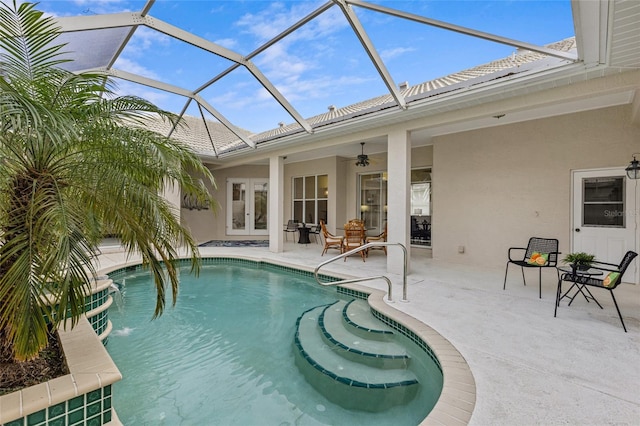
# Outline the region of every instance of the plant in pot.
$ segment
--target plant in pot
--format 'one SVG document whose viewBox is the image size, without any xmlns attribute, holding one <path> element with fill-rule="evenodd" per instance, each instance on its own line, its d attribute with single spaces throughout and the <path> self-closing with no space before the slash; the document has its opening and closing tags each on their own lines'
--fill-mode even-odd
<svg viewBox="0 0 640 426">
<path fill-rule="evenodd" d="M 180 143 L 150 130 L 144 123 L 149 119 L 162 119 L 180 125 L 177 117 L 138 97 L 115 95 L 110 77 L 100 73 L 73 73 L 64 69 L 68 64 L 62 42 L 55 42 L 60 32 L 56 21 L 35 9 L 35 4 L 0 2 L 0 188 L 0 364 L 3 370 L 20 371 L 28 361 L 41 358 L 58 324 L 70 317 L 73 326 L 84 312 L 84 299 L 96 274 L 92 256 L 106 230 L 118 234 L 122 245 L 129 254 L 138 253 L 154 278 L 156 289 L 155 317 L 162 313 L 168 292 L 172 294 L 174 304 L 178 288 L 177 247 L 184 246 L 191 254 L 192 265 L 197 269 L 199 262 L 197 243 L 180 221 L 173 206 L 162 194 L 166 186 L 176 186 L 184 195 L 213 205 L 214 201 L 208 191 L 205 182 L 215 188 L 212 174 L 192 151 Z"/>
<path fill-rule="evenodd" d="M 595 255 L 582 252 L 577 252 L 573 253 L 569 253 L 563 258 L 563 262 L 568 264 L 575 265 L 576 269 L 581 270 L 585 270 L 589 269 L 592 263 L 595 259 Z"/>
</svg>

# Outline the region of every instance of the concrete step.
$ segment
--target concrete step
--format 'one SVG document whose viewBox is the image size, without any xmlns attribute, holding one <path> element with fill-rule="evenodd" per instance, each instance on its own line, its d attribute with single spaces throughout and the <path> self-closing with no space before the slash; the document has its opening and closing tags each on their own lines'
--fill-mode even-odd
<svg viewBox="0 0 640 426">
<path fill-rule="evenodd" d="M 405 404 L 416 396 L 419 384 L 416 377 L 411 371 L 401 368 L 379 368 L 348 359 L 342 356 L 346 352 L 335 345 L 328 345 L 318 324 L 319 318 L 329 305 L 322 305 L 307 311 L 297 320 L 294 340 L 296 360 L 296 364 L 312 386 L 330 400 L 346 408 L 368 411 L 381 411 L 397 405 Z"/>
<path fill-rule="evenodd" d="M 357 335 L 372 340 L 391 340 L 394 333 L 393 329 L 374 317 L 372 313 L 369 305 L 366 300 L 353 299 L 347 302 L 342 311 L 343 320 L 346 325 L 348 330 Z"/>
<path fill-rule="evenodd" d="M 355 329 L 350 326 L 345 326 L 343 319 L 343 313 L 347 307 L 347 301 L 338 301 L 333 304 L 324 308 L 318 319 L 318 324 L 324 341 L 343 357 L 350 360 L 379 368 L 406 368 L 410 360 L 409 356 L 405 348 L 397 343 L 390 340 L 371 340 L 363 332 L 362 328 Z M 378 337 L 376 331 L 372 331 L 368 334 Z M 351 332 L 355 330 L 359 331 L 357 335 Z M 384 325 L 375 319 L 381 325 L 377 327 Z"/>
</svg>

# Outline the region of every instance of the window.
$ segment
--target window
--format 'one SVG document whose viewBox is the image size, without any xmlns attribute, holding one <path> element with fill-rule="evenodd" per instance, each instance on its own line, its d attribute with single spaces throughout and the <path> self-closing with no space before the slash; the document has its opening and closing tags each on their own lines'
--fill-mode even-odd
<svg viewBox="0 0 640 426">
<path fill-rule="evenodd" d="M 596 178 L 587 178 L 583 179 L 583 213 L 582 226 L 604 227 L 625 228 L 625 222 L 624 187 L 625 177 L 598 177 Z"/>
<path fill-rule="evenodd" d="M 314 176 L 293 177 L 293 219 L 299 222 L 310 223 L 317 223 L 321 220 L 327 221 L 328 201 L 328 175 L 312 175 Z"/>
</svg>

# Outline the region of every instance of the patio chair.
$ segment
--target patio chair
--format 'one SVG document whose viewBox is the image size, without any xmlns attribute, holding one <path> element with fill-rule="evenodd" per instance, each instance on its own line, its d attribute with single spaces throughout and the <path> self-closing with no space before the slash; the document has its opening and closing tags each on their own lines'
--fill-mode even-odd
<svg viewBox="0 0 640 426">
<path fill-rule="evenodd" d="M 314 238 L 315 242 L 319 244 L 320 242 L 320 235 L 322 231 L 320 225 L 312 225 L 310 228 L 309 234 L 314 236 Z"/>
<path fill-rule="evenodd" d="M 587 287 L 601 288 L 609 291 L 612 298 L 624 331 L 627 332 L 621 313 L 614 295 L 613 290 L 619 285 L 626 270 L 637 255 L 634 251 L 628 251 L 623 257 L 621 261 L 618 265 L 599 261 L 593 261 L 590 266 L 588 273 L 582 273 L 574 267 L 572 272 L 564 273 L 558 281 L 558 285 L 556 295 L 556 304 L 554 314 L 555 318 L 561 298 L 561 286 L 563 281 L 571 282 L 576 288 L 576 293 L 570 299 L 569 306 L 577 294 L 581 292 L 587 300 L 591 299 L 595 301 L 598 306 L 603 309 L 599 302 L 595 299 Z M 570 288 L 567 292 L 572 291 Z"/>
<path fill-rule="evenodd" d="M 324 246 L 322 254 L 323 255 L 330 249 L 338 249 L 342 254 L 343 250 L 343 242 L 344 238 L 341 236 L 336 236 L 330 233 L 327 229 L 324 221 L 320 219 L 320 224 L 322 232 L 324 239 Z"/>
<path fill-rule="evenodd" d="M 521 267 L 524 285 L 526 286 L 526 281 L 524 271 L 525 268 L 537 268 L 539 273 L 539 298 L 541 298 L 541 272 L 543 268 L 554 268 L 559 280 L 559 274 L 556 268 L 559 253 L 558 251 L 559 241 L 555 239 L 531 237 L 526 248 L 518 247 L 511 247 L 508 251 L 508 260 L 506 266 L 503 290 L 506 290 L 506 284 L 509 264 L 514 264 Z M 516 255 L 523 255 L 521 257 Z"/>
<path fill-rule="evenodd" d="M 295 240 L 295 235 L 298 231 L 298 223 L 294 220 L 288 220 L 287 224 L 284 229 L 285 235 L 285 241 L 289 238 L 286 236 L 290 233 L 294 233 L 294 242 Z"/>
<path fill-rule="evenodd" d="M 364 227 L 360 224 L 356 222 L 349 222 L 344 225 L 344 247 L 343 252 L 347 252 L 363 245 L 364 245 Z M 362 250 L 358 252 L 364 263 L 365 259 L 365 252 L 366 251 Z M 345 262 L 348 256 L 344 258 Z"/>
<path fill-rule="evenodd" d="M 387 240 L 387 225 L 385 224 L 383 232 L 378 235 L 374 236 L 367 236 L 365 239 L 365 243 L 376 242 L 386 242 Z M 371 247 L 367 248 L 366 252 L 366 256 L 368 256 L 370 250 L 383 250 L 386 256 L 387 254 L 387 247 L 385 246 L 374 246 L 376 247 Z"/>
</svg>

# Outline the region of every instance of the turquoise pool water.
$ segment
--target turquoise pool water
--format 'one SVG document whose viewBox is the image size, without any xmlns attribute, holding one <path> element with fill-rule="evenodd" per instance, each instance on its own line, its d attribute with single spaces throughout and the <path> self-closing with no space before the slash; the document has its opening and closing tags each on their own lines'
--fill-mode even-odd
<svg viewBox="0 0 640 426">
<path fill-rule="evenodd" d="M 293 338 L 296 319 L 305 311 L 315 306 L 349 298 L 337 293 L 335 287 L 321 288 L 312 278 L 274 268 L 248 264 L 204 265 L 198 279 L 191 275 L 188 266 L 180 269 L 181 286 L 176 308 L 168 307 L 160 318 L 151 321 L 155 300 L 155 290 L 147 272 L 140 270 L 113 277 L 121 286 L 121 302 L 113 305 L 109 313 L 114 328 L 108 340 L 107 349 L 123 375 L 123 380 L 114 385 L 114 407 L 124 425 L 398 425 L 416 425 L 427 415 L 437 400 L 442 380 L 432 363 L 417 346 L 412 348 L 414 366 L 423 386 L 416 398 L 407 405 L 376 413 L 348 410 L 330 402 L 309 385 L 294 364 Z"/>
</svg>

